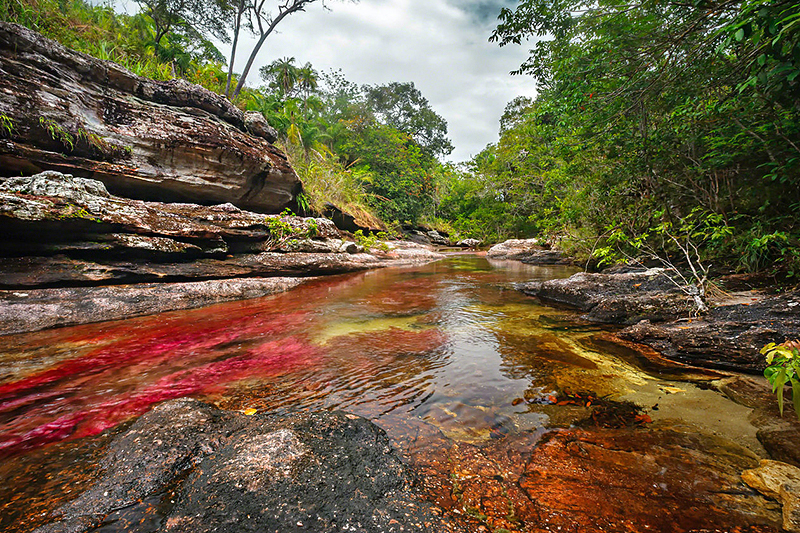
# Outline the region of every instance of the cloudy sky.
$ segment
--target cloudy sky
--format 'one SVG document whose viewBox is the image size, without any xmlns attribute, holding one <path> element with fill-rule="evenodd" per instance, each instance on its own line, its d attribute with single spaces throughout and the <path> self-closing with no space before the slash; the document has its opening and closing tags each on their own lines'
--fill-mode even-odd
<svg viewBox="0 0 800 533">
<path fill-rule="evenodd" d="M 430 102 L 433 109 L 447 120 L 455 150 L 448 159 L 454 161 L 465 161 L 498 138 L 498 122 L 506 103 L 516 96 L 533 96 L 536 90 L 531 77 L 509 75 L 527 58 L 527 47 L 511 45 L 503 48 L 487 41 L 496 24 L 496 17 L 503 4 L 514 5 L 516 0 L 361 0 L 357 2 L 346 0 L 325 0 L 311 4 L 305 12 L 295 13 L 280 23 L 276 33 L 267 39 L 248 78 L 248 85 L 259 85 L 258 68 L 281 57 L 295 57 L 298 64 L 311 63 L 317 70 L 340 69 L 348 80 L 360 84 L 385 84 L 393 81 L 414 83 Z M 254 38 L 240 48 L 236 69 L 241 72 Z M 222 46 L 221 50 L 226 54 L 230 51 Z"/>
</svg>

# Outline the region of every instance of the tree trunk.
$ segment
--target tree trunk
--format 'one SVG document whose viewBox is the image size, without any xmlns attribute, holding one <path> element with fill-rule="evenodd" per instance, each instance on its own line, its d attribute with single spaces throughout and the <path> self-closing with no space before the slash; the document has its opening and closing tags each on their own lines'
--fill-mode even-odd
<svg viewBox="0 0 800 533">
<path fill-rule="evenodd" d="M 230 99 L 230 92 L 234 66 L 239 35 L 241 28 L 241 19 L 243 12 L 241 8 L 237 12 L 236 22 L 234 28 L 234 34 L 229 64 L 225 94 L 226 98 Z"/>
<path fill-rule="evenodd" d="M 231 98 L 235 98 L 241 92 L 253 63 L 259 52 L 264 42 L 281 20 L 290 14 L 294 12 L 302 10 L 305 4 L 314 0 L 294 0 L 294 3 L 284 11 L 280 12 L 278 16 L 273 20 L 265 32 L 262 33 L 260 38 L 256 44 L 248 59 L 247 63 L 238 82 Z"/>
</svg>

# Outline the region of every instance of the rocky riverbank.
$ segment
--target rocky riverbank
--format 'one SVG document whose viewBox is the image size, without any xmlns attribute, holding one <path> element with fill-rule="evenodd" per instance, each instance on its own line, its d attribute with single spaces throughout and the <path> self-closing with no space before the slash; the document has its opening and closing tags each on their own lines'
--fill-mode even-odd
<svg viewBox="0 0 800 533">
<path fill-rule="evenodd" d="M 151 202 L 111 196 L 101 182 L 48 171 L 29 178 L 10 178 L 0 181 L 0 230 L 4 234 L 0 255 L 0 335 L 195 307 L 223 301 L 261 296 L 298 285 L 299 278 L 429 261 L 443 257 L 428 247 L 413 243 L 393 242 L 385 250 L 369 254 L 351 241 L 345 240 L 329 219 L 261 214 L 243 210 L 229 204 L 203 206 L 196 204 Z"/>
<path fill-rule="evenodd" d="M 665 269 L 641 269 L 628 272 L 579 273 L 565 279 L 518 284 L 518 289 L 543 301 L 579 309 L 586 320 L 627 326 L 617 333 L 620 338 L 649 346 L 670 359 L 700 366 L 760 374 L 765 364 L 758 349 L 770 342 L 780 342 L 800 337 L 800 294 L 793 292 L 771 296 L 756 292 L 749 292 L 723 295 L 710 301 L 711 309 L 707 314 L 696 316 L 691 298 L 680 289 L 680 281 L 673 279 Z"/>
<path fill-rule="evenodd" d="M 527 264 L 538 265 L 568 265 L 573 264 L 573 261 L 564 255 L 561 251 L 553 249 L 546 243 L 539 239 L 534 238 L 532 239 L 511 239 L 495 245 L 490 248 L 487 252 L 487 257 L 491 259 L 502 260 L 516 260 Z"/>
</svg>

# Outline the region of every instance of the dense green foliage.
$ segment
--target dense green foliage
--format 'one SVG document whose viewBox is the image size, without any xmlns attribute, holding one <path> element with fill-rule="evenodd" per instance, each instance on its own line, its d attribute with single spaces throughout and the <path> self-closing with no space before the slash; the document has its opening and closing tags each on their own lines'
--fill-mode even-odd
<svg viewBox="0 0 800 533">
<path fill-rule="evenodd" d="M 336 71 L 322 76 L 307 63 L 300 68 L 294 58 L 282 58 L 260 69 L 262 78 L 267 84 L 267 90 L 250 93 L 247 109 L 261 111 L 272 125 L 292 144 L 302 145 L 306 155 L 295 162 L 310 194 L 312 207 L 319 207 L 318 191 L 322 189 L 312 182 L 316 177 L 303 175 L 304 161 L 331 161 L 330 156 L 335 154 L 340 178 L 336 180 L 341 185 L 349 184 L 364 193 L 359 207 L 373 211 L 384 221 L 393 226 L 435 221 L 438 189 L 448 170 L 436 157 L 450 152 L 452 148 L 447 137 L 447 125 L 443 118 L 434 112 L 427 101 L 412 83 L 393 83 L 383 86 L 356 86 Z M 326 201 L 334 201 L 332 191 L 323 195 Z M 344 194 L 352 199 L 356 196 L 351 190 Z"/>
<path fill-rule="evenodd" d="M 540 95 L 534 100 L 519 99 L 509 104 L 501 124 L 501 139 L 474 158 L 468 173 L 452 186 L 455 193 L 443 202 L 458 227 L 480 236 L 547 235 L 599 260 L 612 261 L 635 253 L 652 227 L 702 227 L 691 234 L 706 258 L 737 263 L 743 269 L 754 270 L 777 264 L 796 265 L 799 228 L 795 216 L 800 205 L 800 110 L 798 70 L 800 25 L 798 3 L 760 0 L 679 3 L 648 1 L 634 4 L 618 1 L 522 0 L 515 10 L 503 9 L 494 38 L 502 44 L 518 44 L 535 37 L 530 57 L 518 70 L 537 79 Z"/>
<path fill-rule="evenodd" d="M 143 14 L 131 16 L 116 13 L 107 5 L 93 5 L 83 0 L 9 0 L 0 3 L 0 20 L 20 23 L 70 47 L 102 59 L 110 60 L 120 64 L 137 74 L 161 80 L 182 76 L 192 82 L 201 84 L 216 91 L 225 82 L 221 68 L 224 58 L 217 48 L 191 25 L 185 23 L 175 24 L 170 31 L 159 36 L 155 24 L 151 18 Z"/>
</svg>

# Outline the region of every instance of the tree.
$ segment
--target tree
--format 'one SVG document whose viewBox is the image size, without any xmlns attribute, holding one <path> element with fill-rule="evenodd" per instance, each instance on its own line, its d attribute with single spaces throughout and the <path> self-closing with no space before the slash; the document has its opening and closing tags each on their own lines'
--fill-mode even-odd
<svg viewBox="0 0 800 533">
<path fill-rule="evenodd" d="M 301 75 L 300 70 L 295 64 L 295 57 L 290 57 L 276 60 L 260 69 L 261 78 L 265 81 L 269 83 L 270 87 L 278 92 L 283 98 L 291 97 L 294 92 Z"/>
<path fill-rule="evenodd" d="M 156 47 L 160 46 L 163 38 L 168 32 L 193 30 L 199 34 L 210 34 L 224 42 L 228 39 L 224 21 L 229 17 L 230 7 L 225 0 L 134 0 L 141 6 L 143 13 L 153 20 L 155 31 L 154 40 Z"/>
<path fill-rule="evenodd" d="M 386 85 L 365 86 L 364 90 L 367 106 L 379 121 L 411 135 L 424 151 L 434 156 L 446 156 L 452 152 L 453 147 L 447 136 L 447 125 L 446 120 L 432 110 L 428 101 L 415 86 L 413 82 L 403 83 L 393 82 Z"/>
<path fill-rule="evenodd" d="M 276 13 L 269 12 L 266 4 L 267 0 L 255 0 L 249 12 L 251 22 L 254 33 L 258 36 L 258 40 L 250 54 L 249 58 L 234 90 L 230 98 L 235 98 L 241 91 L 251 68 L 261 48 L 266 40 L 272 33 L 280 22 L 288 16 L 295 12 L 304 11 L 307 6 L 317 0 L 279 0 Z"/>
<path fill-rule="evenodd" d="M 740 262 L 741 268 L 754 269 L 770 264 L 800 264 L 792 247 L 800 233 L 794 214 L 800 206 L 800 108 L 796 91 L 800 80 L 796 59 L 800 56 L 800 6 L 788 0 L 714 0 L 699 2 L 629 2 L 621 0 L 520 0 L 514 9 L 503 9 L 493 39 L 506 46 L 534 39 L 530 56 L 515 73 L 533 75 L 540 91 L 534 101 L 518 99 L 511 103 L 501 122 L 501 140 L 474 161 L 473 178 L 468 179 L 470 204 L 450 198 L 443 204 L 464 219 L 475 216 L 482 226 L 509 232 L 522 227 L 588 243 L 586 253 L 609 248 L 609 238 L 635 239 L 661 224 L 682 220 L 697 209 L 735 230 L 730 239 L 703 241 L 701 253 Z"/>
<path fill-rule="evenodd" d="M 250 22 L 246 15 L 252 8 L 251 0 L 230 0 L 230 4 L 232 11 L 232 26 L 233 36 L 231 48 L 231 52 L 228 64 L 227 78 L 225 92 L 225 97 L 230 98 L 230 93 L 239 38 L 243 26 Z"/>
</svg>

